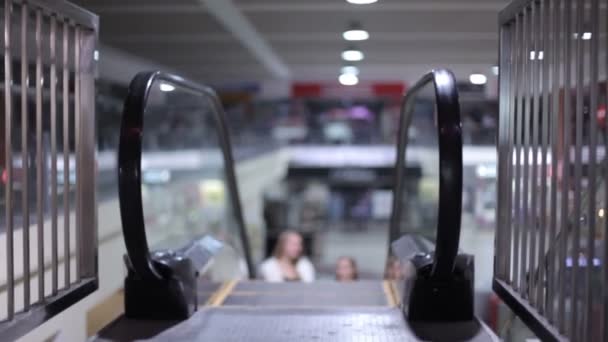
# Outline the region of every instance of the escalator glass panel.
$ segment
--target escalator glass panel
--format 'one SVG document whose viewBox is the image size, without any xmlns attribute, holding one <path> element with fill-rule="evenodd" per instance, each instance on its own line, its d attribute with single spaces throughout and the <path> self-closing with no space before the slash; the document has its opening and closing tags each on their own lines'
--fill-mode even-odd
<svg viewBox="0 0 608 342">
<path fill-rule="evenodd" d="M 402 213 L 399 225 L 399 236 L 406 234 L 415 234 L 427 238 L 420 241 L 434 240 L 436 235 L 439 185 L 438 179 L 439 161 L 437 130 L 436 101 L 433 83 L 427 83 L 415 92 L 413 99 L 404 104 L 404 115 L 411 121 L 407 133 L 406 160 L 401 169 L 402 177 Z M 414 165 L 418 166 L 419 172 L 411 172 Z"/>
<path fill-rule="evenodd" d="M 210 275 L 215 281 L 245 275 L 242 260 L 242 248 L 226 179 L 226 167 L 220 142 L 217 115 L 211 98 L 175 82 L 157 78 L 152 81 L 144 110 L 141 170 L 143 211 L 146 223 L 146 233 L 151 252 L 181 249 L 192 241 L 208 236 L 224 243 L 213 263 L 218 265 L 210 270 Z"/>
</svg>

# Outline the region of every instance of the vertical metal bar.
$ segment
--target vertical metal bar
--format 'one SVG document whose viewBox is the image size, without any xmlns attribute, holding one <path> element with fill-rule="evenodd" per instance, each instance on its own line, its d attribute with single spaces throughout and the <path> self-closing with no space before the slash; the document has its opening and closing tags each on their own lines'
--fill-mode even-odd
<svg viewBox="0 0 608 342">
<path fill-rule="evenodd" d="M 504 239 L 504 232 L 501 228 L 503 227 L 503 213 L 501 192 L 497 191 L 496 197 L 497 203 L 497 216 L 496 223 L 498 228 L 495 235 L 494 240 L 495 256 L 493 265 L 494 269 L 493 277 L 503 278 Z M 504 154 L 503 143 L 505 126 L 501 120 L 503 117 L 499 115 L 497 147 L 498 156 L 498 160 L 504 159 Z M 499 27 L 499 66 L 502 62 L 504 57 L 505 35 L 505 27 Z M 504 165 L 499 163 L 497 169 L 497 188 L 501 189 L 504 181 Z M 504 97 L 506 93 L 505 89 L 502 86 L 506 78 L 500 77 L 500 73 L 498 77 L 499 99 Z M 504 101 L 499 101 L 499 113 L 504 113 Z"/>
<path fill-rule="evenodd" d="M 530 178 L 530 207 L 527 226 L 529 231 L 530 245 L 528 259 L 527 275 L 528 283 L 528 294 L 530 303 L 534 306 L 536 303 L 535 292 L 536 264 L 536 242 L 538 216 L 537 206 L 538 198 L 537 194 L 538 178 L 538 154 L 539 122 L 539 100 L 538 93 L 539 73 L 541 58 L 544 59 L 544 52 L 539 49 L 538 35 L 539 27 L 539 11 L 537 2 L 532 2 L 531 7 L 531 24 L 532 48 L 535 53 L 534 59 L 531 58 L 531 68 L 530 70 L 532 103 L 529 105 L 533 112 L 530 114 L 531 122 L 531 141 L 532 161 Z"/>
<path fill-rule="evenodd" d="M 29 186 L 29 172 L 30 168 L 29 161 L 29 139 L 28 96 L 28 84 L 29 80 L 28 65 L 28 57 L 27 41 L 29 9 L 27 3 L 23 3 L 21 9 L 21 121 L 22 129 L 21 133 L 22 145 L 22 168 L 23 172 L 22 183 L 22 191 L 23 243 L 23 271 L 24 303 L 24 311 L 28 311 L 30 306 L 30 237 L 29 233 L 30 229 Z"/>
<path fill-rule="evenodd" d="M 608 207 L 608 180 L 604 180 L 603 189 L 604 193 L 603 202 L 604 215 L 603 222 L 603 241 L 604 245 L 601 263 L 603 273 L 600 274 L 601 282 L 601 293 L 604 302 L 600 304 L 602 307 L 602 321 L 606 322 L 608 319 L 608 247 L 605 246 L 608 245 L 608 219 L 607 215 Z M 603 170 L 608 170 L 608 134 L 604 129 L 603 136 L 603 143 L 604 153 L 602 163 Z M 604 66 L 604 73 L 608 73 L 608 53 L 605 52 L 608 48 L 608 35 L 605 35 L 604 42 L 604 58 L 603 62 Z M 602 341 L 608 341 L 608 325 L 604 323 L 602 327 Z M 604 81 L 604 88 L 605 105 L 608 105 L 608 82 Z M 605 25 L 601 33 L 605 34 L 608 29 L 608 24 Z M 601 39 L 598 35 L 597 40 Z"/>
<path fill-rule="evenodd" d="M 513 273 L 511 272 L 512 258 L 512 250 L 515 245 L 513 237 L 513 228 L 516 221 L 513 216 L 514 200 L 513 192 L 514 188 L 514 183 L 513 179 L 514 173 L 514 163 L 517 159 L 516 141 L 515 137 L 516 133 L 517 97 L 517 71 L 519 67 L 517 62 L 518 40 L 518 28 L 515 20 L 509 24 L 509 35 L 510 45 L 509 68 L 505 71 L 509 74 L 506 83 L 509 87 L 509 91 L 507 112 L 509 117 L 508 140 L 507 177 L 505 181 L 506 185 L 504 191 L 508 194 L 508 198 L 506 206 L 506 218 L 507 222 L 505 228 L 507 232 L 506 235 L 507 244 L 506 251 L 505 279 L 511 284 Z M 498 70 L 502 73 L 504 71 Z"/>
<path fill-rule="evenodd" d="M 38 262 L 37 268 L 38 270 L 38 298 L 40 302 L 45 298 L 44 288 L 44 219 L 44 204 L 43 165 L 42 122 L 42 84 L 43 80 L 42 67 L 42 10 L 38 8 L 36 11 L 36 60 L 36 109 L 36 169 L 37 189 L 36 194 L 37 204 Z"/>
<path fill-rule="evenodd" d="M 601 262 L 601 270 L 599 275 L 600 281 L 600 291 L 602 300 L 599 304 L 601 308 L 602 327 L 601 338 L 602 341 L 608 341 L 608 324 L 604 323 L 608 320 L 608 231 L 608 181 L 605 177 L 605 173 L 608 168 L 608 132 L 604 129 L 602 130 L 604 155 L 601 164 L 603 176 L 603 189 L 604 194 L 603 199 L 603 207 L 604 211 L 603 226 L 601 227 L 604 245 Z M 605 16 L 602 16 L 603 22 L 601 33 L 605 36 L 603 40 L 603 47 L 602 51 L 604 56 L 602 62 L 604 69 L 604 75 L 608 72 L 608 53 L 605 51 L 608 50 L 608 35 L 606 34 L 608 30 L 608 23 L 605 23 Z M 608 83 L 604 77 L 604 105 L 608 105 Z M 597 36 L 598 42 L 601 37 Z M 605 6 L 604 1 L 601 6 Z"/>
<path fill-rule="evenodd" d="M 593 275 L 595 271 L 595 247 L 596 225 L 596 186 L 600 185 L 596 177 L 596 172 L 597 162 L 596 158 L 597 148 L 597 123 L 594 119 L 598 106 L 598 65 L 599 51 L 598 47 L 599 43 L 599 0 L 591 0 L 590 17 L 590 29 L 591 33 L 590 50 L 590 114 L 589 126 L 588 179 L 589 202 L 587 216 L 589 217 L 588 224 L 589 228 L 587 244 L 588 249 L 587 266 L 587 281 L 585 301 L 586 313 L 585 312 L 586 324 L 582 329 L 586 334 L 582 337 L 584 341 L 592 341 L 592 333 L 594 327 L 593 296 L 594 294 Z"/>
<path fill-rule="evenodd" d="M 69 58 L 69 25 L 68 21 L 64 21 L 63 26 L 63 80 L 62 78 L 63 94 L 62 105 L 63 111 L 63 193 L 64 237 L 65 282 L 65 287 L 69 287 L 70 281 L 71 266 L 70 259 L 70 203 L 69 199 L 70 189 L 70 180 L 69 176 L 70 170 L 70 154 L 69 139 L 70 135 L 69 116 L 69 68 L 68 64 Z"/>
<path fill-rule="evenodd" d="M 81 29 L 80 52 L 81 60 L 80 65 L 79 96 L 81 124 L 80 141 L 81 175 L 80 192 L 84 194 L 81 203 L 80 218 L 81 222 L 80 227 L 81 255 L 79 260 L 81 272 L 79 277 L 96 277 L 98 273 L 97 266 L 97 254 L 95 249 L 89 246 L 97 246 L 98 241 L 96 223 L 97 223 L 95 155 L 96 134 L 95 129 L 95 106 L 94 89 L 96 70 L 97 65 L 94 59 L 97 41 L 97 36 L 93 30 Z M 84 229 L 85 226 L 92 229 Z"/>
<path fill-rule="evenodd" d="M 525 50 L 522 46 L 523 33 L 522 26 L 523 16 L 517 15 L 515 19 L 515 27 L 516 37 L 515 52 L 516 58 L 515 63 L 516 67 L 515 74 L 515 83 L 516 90 L 514 102 L 514 119 L 516 122 L 516 128 L 514 132 L 514 166 L 515 170 L 514 189 L 514 211 L 513 256 L 513 272 L 512 285 L 515 289 L 519 289 L 519 259 L 521 215 L 521 169 L 520 165 L 522 161 L 521 137 L 522 127 L 523 101 L 522 97 L 523 91 L 522 75 L 523 61 L 522 56 L 525 55 Z"/>
<path fill-rule="evenodd" d="M 544 0 L 541 4 L 541 23 L 540 27 L 541 37 L 540 48 L 544 53 L 545 57 L 541 62 L 541 69 L 542 75 L 540 84 L 541 88 L 542 104 L 542 111 L 541 122 L 542 126 L 541 141 L 541 163 L 540 168 L 541 174 L 539 178 L 541 182 L 540 187 L 540 221 L 539 225 L 538 262 L 537 291 L 536 295 L 537 307 L 540 312 L 545 312 L 544 291 L 546 282 L 545 281 L 546 250 L 545 248 L 547 217 L 547 162 L 549 107 L 549 66 L 548 55 L 551 53 L 548 48 L 550 21 L 550 8 L 548 0 Z"/>
<path fill-rule="evenodd" d="M 57 24 L 55 15 L 50 17 L 50 107 L 50 116 L 51 161 L 51 233 L 51 237 L 52 285 L 52 294 L 55 295 L 58 289 L 58 234 L 57 229 L 58 211 L 57 202 L 58 198 L 57 193 L 57 119 L 57 91 L 56 87 L 57 83 L 56 56 L 56 28 Z"/>
<path fill-rule="evenodd" d="M 563 101 L 564 106 L 563 113 L 563 121 L 562 170 L 562 196 L 561 200 L 560 244 L 558 261 L 560 265 L 559 268 L 559 293 L 558 324 L 561 332 L 565 334 L 567 330 L 566 323 L 567 323 L 565 310 L 566 306 L 566 265 L 565 261 L 567 256 L 569 221 L 570 217 L 568 210 L 569 209 L 570 177 L 570 172 L 571 158 L 570 151 L 571 129 L 571 77 L 571 48 L 572 26 L 571 20 L 572 0 L 566 0 L 563 12 L 565 32 L 563 34 L 563 39 L 565 42 L 563 52 L 564 82 Z"/>
<path fill-rule="evenodd" d="M 500 30 L 500 67 L 499 71 L 500 99 L 500 129 L 499 144 L 500 154 L 499 159 L 501 163 L 499 169 L 499 191 L 497 195 L 499 212 L 498 222 L 499 227 L 495 245 L 501 249 L 497 250 L 498 256 L 498 267 L 494 274 L 504 280 L 508 278 L 508 260 L 510 244 L 510 219 L 511 213 L 509 207 L 509 199 L 511 179 L 510 175 L 511 167 L 510 163 L 511 161 L 512 148 L 510 144 L 510 124 L 512 116 L 510 112 L 510 76 L 512 68 L 512 61 L 511 56 L 512 50 L 512 31 L 511 24 L 507 25 L 503 25 Z"/>
<path fill-rule="evenodd" d="M 527 264 L 528 238 L 530 220 L 529 205 L 529 175 L 530 143 L 531 102 L 532 100 L 530 94 L 532 90 L 531 88 L 532 76 L 531 70 L 530 49 L 531 43 L 529 38 L 531 34 L 531 16 L 527 7 L 524 11 L 523 25 L 524 41 L 524 68 L 523 75 L 525 79 L 523 89 L 525 104 L 523 119 L 524 134 L 523 139 L 523 191 L 522 196 L 523 224 L 521 228 L 521 238 L 520 259 L 521 263 L 520 268 L 521 275 L 520 280 L 520 292 L 524 298 L 527 297 L 527 292 L 528 283 L 526 280 L 529 275 L 526 268 Z"/>
<path fill-rule="evenodd" d="M 551 131 L 551 174 L 550 197 L 549 235 L 548 266 L 547 316 L 550 322 L 555 322 L 554 300 L 556 292 L 557 274 L 556 268 L 557 252 L 556 240 L 557 232 L 557 193 L 558 163 L 559 123 L 559 110 L 560 68 L 559 57 L 561 49 L 559 44 L 560 34 L 560 16 L 561 0 L 554 0 L 552 11 L 553 15 L 551 31 L 552 35 L 551 48 L 551 72 L 552 76 L 551 83 L 551 109 L 550 113 Z"/>
<path fill-rule="evenodd" d="M 579 336 L 579 330 L 580 316 L 574 313 L 582 312 L 579 307 L 579 280 L 580 276 L 579 261 L 581 248 L 580 243 L 581 220 L 582 216 L 581 197 L 582 162 L 581 157 L 582 150 L 583 110 L 584 106 L 583 99 L 584 73 L 582 37 L 584 17 L 584 1 L 575 2 L 576 8 L 576 29 L 577 39 L 575 39 L 575 55 L 574 64 L 576 67 L 576 77 L 575 81 L 576 93 L 575 132 L 575 165 L 573 181 L 574 181 L 574 191 L 573 240 L 571 290 L 572 294 L 571 305 L 570 334 L 571 340 L 578 340 Z"/>
<path fill-rule="evenodd" d="M 13 117 L 12 102 L 12 86 L 13 82 L 12 71 L 11 44 L 11 29 L 12 1 L 5 1 L 4 15 L 4 56 L 5 76 L 4 80 L 5 96 L 5 149 L 6 171 L 6 193 L 5 191 L 6 225 L 7 281 L 7 320 L 13 320 L 15 310 L 14 303 L 14 263 L 13 234 L 14 228 L 13 223 L 13 173 L 12 136 Z"/>
<path fill-rule="evenodd" d="M 74 52 L 74 110 L 75 130 L 74 134 L 75 140 L 75 160 L 76 188 L 76 215 L 75 238 L 76 262 L 75 270 L 76 276 L 76 280 L 80 282 L 81 276 L 80 258 L 82 254 L 81 251 L 81 228 L 82 230 L 81 219 L 82 198 L 81 193 L 81 170 L 82 172 L 80 150 L 81 152 L 81 120 L 80 95 L 80 82 L 81 78 L 80 57 L 81 31 L 80 25 L 75 27 Z"/>
</svg>

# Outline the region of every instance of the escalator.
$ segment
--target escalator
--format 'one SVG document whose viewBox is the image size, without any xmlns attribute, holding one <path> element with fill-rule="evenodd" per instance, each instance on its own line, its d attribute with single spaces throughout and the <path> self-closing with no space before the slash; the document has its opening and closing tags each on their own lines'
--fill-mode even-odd
<svg viewBox="0 0 608 342">
<path fill-rule="evenodd" d="M 251 242 L 245 226 L 228 132 L 221 106 L 215 93 L 210 89 L 175 76 L 158 72 L 138 74 L 131 84 L 123 115 L 119 156 L 119 193 L 124 236 L 128 254 L 125 258 L 128 273 L 125 282 L 125 314 L 99 332 L 92 341 L 404 341 L 430 340 L 437 341 L 497 341 L 493 333 L 473 315 L 473 257 L 458 251 L 462 179 L 462 148 L 458 100 L 453 75 L 447 70 L 436 70 L 426 75 L 406 95 L 402 109 L 390 236 L 392 247 L 388 258 L 399 261 L 405 277 L 391 280 L 362 280 L 354 282 L 321 281 L 310 283 L 289 282 L 271 283 L 256 280 Z M 413 139 L 410 128 L 419 102 L 430 106 L 430 121 L 434 128 L 437 153 L 438 206 L 433 219 L 424 221 L 416 226 L 410 224 L 416 208 L 409 205 L 405 165 L 407 161 L 406 147 Z"/>
</svg>

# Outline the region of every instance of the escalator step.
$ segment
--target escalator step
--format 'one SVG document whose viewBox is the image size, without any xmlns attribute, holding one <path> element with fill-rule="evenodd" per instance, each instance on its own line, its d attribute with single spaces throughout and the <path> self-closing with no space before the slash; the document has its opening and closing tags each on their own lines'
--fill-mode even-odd
<svg viewBox="0 0 608 342">
<path fill-rule="evenodd" d="M 386 342 L 397 341 L 415 341 L 404 322 L 401 312 L 397 308 L 317 309 L 258 308 L 237 308 L 217 307 L 200 309 L 192 318 L 182 322 L 167 323 L 146 321 L 135 321 L 121 318 L 99 333 L 95 341 L 126 341 L 135 340 L 158 341 L 219 341 L 232 342 L 241 341 L 256 342 L 311 341 L 382 341 Z"/>
<path fill-rule="evenodd" d="M 393 305 L 381 281 L 366 281 L 347 283 L 340 283 L 332 281 L 318 282 L 309 284 L 303 283 L 268 283 L 252 281 L 254 282 L 239 282 L 223 302 L 223 306 L 266 306 L 299 307 L 337 307 L 360 306 L 382 306 Z"/>
</svg>

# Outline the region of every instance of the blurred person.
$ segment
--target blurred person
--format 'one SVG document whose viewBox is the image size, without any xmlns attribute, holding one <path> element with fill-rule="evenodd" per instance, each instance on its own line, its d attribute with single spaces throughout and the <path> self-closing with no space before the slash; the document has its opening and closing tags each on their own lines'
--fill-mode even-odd
<svg viewBox="0 0 608 342">
<path fill-rule="evenodd" d="M 338 258 L 336 265 L 335 275 L 337 281 L 341 282 L 345 282 L 354 281 L 358 280 L 358 269 L 356 261 L 351 257 L 341 256 L 343 257 Z"/>
<path fill-rule="evenodd" d="M 260 274 L 263 280 L 270 282 L 281 282 L 294 281 L 311 282 L 315 280 L 315 271 L 314 267 L 308 258 L 303 255 L 303 241 L 302 237 L 299 233 L 292 231 L 285 231 L 280 234 L 272 256 L 263 262 L 260 266 Z"/>
<path fill-rule="evenodd" d="M 402 264 L 399 259 L 391 255 L 387 260 L 385 271 L 385 279 L 390 280 L 401 280 L 405 278 L 405 273 L 403 269 Z"/>
</svg>

